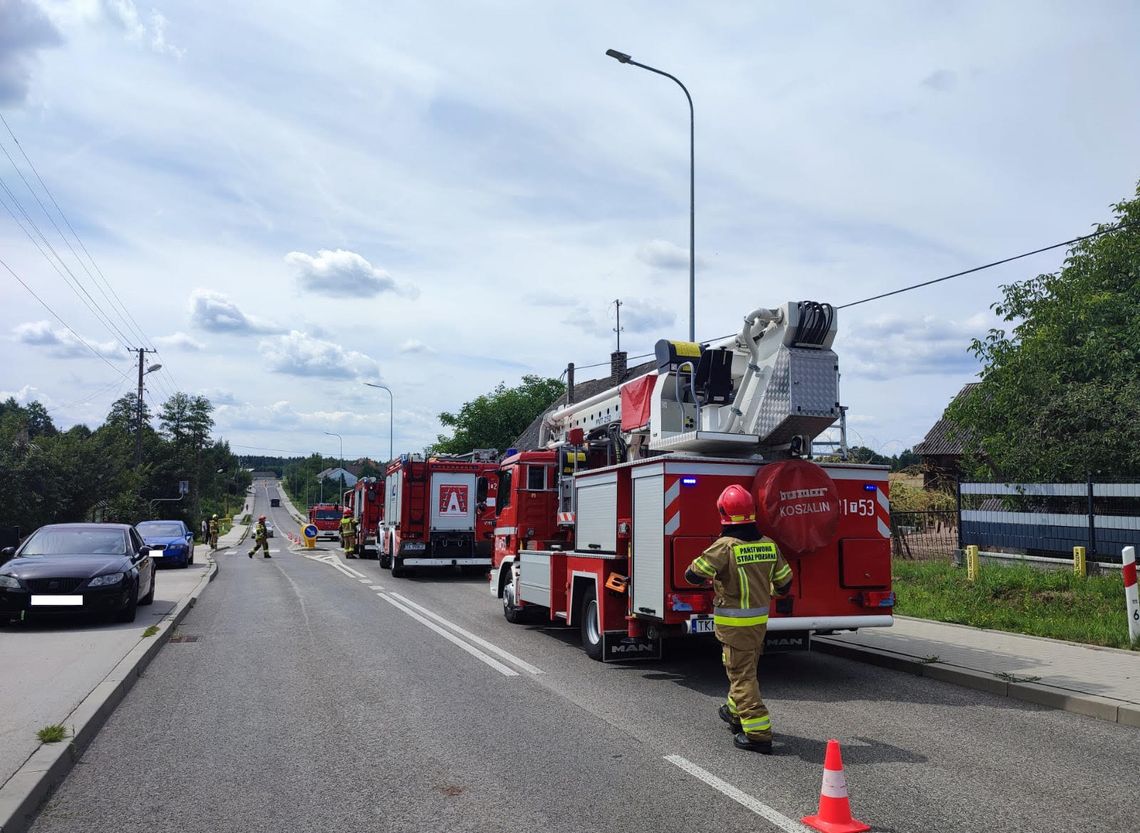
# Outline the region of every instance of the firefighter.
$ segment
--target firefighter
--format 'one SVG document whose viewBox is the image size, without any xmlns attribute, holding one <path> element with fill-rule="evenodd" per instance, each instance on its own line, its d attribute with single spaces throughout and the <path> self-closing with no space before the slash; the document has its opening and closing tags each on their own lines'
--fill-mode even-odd
<svg viewBox="0 0 1140 833">
<path fill-rule="evenodd" d="M 722 657 L 729 683 L 727 702 L 719 707 L 718 714 L 733 730 L 735 747 L 771 755 L 772 733 L 769 713 L 761 698 L 757 674 L 758 661 L 763 649 L 771 597 L 785 595 L 792 583 L 792 572 L 776 543 L 761 534 L 756 524 L 755 504 L 748 489 L 732 484 L 723 491 L 717 502 L 722 528 L 722 535 L 688 566 L 685 576 L 689 584 L 700 585 L 712 580 L 714 591 L 714 631 L 722 646 Z"/>
<path fill-rule="evenodd" d="M 211 550 L 216 550 L 218 546 L 219 522 L 217 514 L 214 514 L 208 524 L 208 539 Z"/>
<path fill-rule="evenodd" d="M 249 551 L 248 556 L 252 559 L 259 548 L 264 550 L 264 558 L 270 558 L 268 540 L 268 530 L 266 526 L 266 516 L 260 515 L 254 531 L 255 539 L 255 544 L 253 549 Z"/>
<path fill-rule="evenodd" d="M 352 514 L 352 510 L 346 507 L 343 511 L 343 516 L 340 522 L 340 530 L 342 546 L 344 550 L 346 558 L 357 558 L 355 553 L 356 541 L 356 521 Z"/>
</svg>

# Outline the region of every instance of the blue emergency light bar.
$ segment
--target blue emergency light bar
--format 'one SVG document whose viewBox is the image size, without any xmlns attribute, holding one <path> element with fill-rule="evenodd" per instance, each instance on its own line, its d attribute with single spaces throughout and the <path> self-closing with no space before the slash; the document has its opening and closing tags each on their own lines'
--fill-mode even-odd
<svg viewBox="0 0 1140 833">
<path fill-rule="evenodd" d="M 681 484 L 685 486 L 695 486 L 697 483 L 697 478 L 693 476 L 687 476 L 681 478 Z"/>
<path fill-rule="evenodd" d="M 862 486 L 865 491 L 872 492 L 877 491 L 877 486 L 872 483 L 866 483 Z"/>
</svg>

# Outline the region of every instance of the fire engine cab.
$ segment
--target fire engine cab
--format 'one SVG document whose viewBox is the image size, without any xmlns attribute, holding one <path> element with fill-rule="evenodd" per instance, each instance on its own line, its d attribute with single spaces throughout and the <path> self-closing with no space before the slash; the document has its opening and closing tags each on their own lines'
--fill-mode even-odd
<svg viewBox="0 0 1140 833">
<path fill-rule="evenodd" d="M 540 617 L 580 629 L 584 649 L 596 660 L 658 658 L 664 637 L 713 633 L 713 592 L 684 581 L 685 568 L 720 535 L 716 498 L 729 484 L 741 484 L 754 495 L 760 529 L 778 543 L 795 573 L 790 597 L 774 601 L 768 624 L 769 642 L 779 648 L 807 647 L 810 634 L 891 625 L 893 601 L 890 564 L 889 489 L 886 467 L 809 461 L 813 440 L 840 417 L 837 356 L 831 349 L 836 332 L 836 313 L 829 304 L 791 301 L 778 308 L 750 311 L 739 333 L 716 343 L 657 342 L 656 370 L 543 416 L 539 449 L 509 454 L 500 465 L 490 592 L 501 599 L 507 620 L 517 623 Z"/>
<path fill-rule="evenodd" d="M 355 554 L 361 558 L 370 557 L 368 553 L 370 549 L 374 554 L 378 553 L 378 543 L 379 525 L 383 517 L 384 497 L 383 483 L 374 477 L 360 477 L 353 488 L 344 492 L 343 499 L 344 507 L 350 509 L 357 524 L 358 533 Z"/>
</svg>

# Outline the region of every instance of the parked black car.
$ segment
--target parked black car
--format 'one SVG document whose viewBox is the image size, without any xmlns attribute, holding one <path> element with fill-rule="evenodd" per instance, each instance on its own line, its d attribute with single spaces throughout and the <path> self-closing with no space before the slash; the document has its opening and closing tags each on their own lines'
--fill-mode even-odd
<svg viewBox="0 0 1140 833">
<path fill-rule="evenodd" d="M 0 621 L 31 613 L 91 612 L 112 614 L 117 621 L 128 622 L 135 620 L 136 606 L 150 604 L 155 597 L 155 564 L 138 532 L 127 524 L 47 524 L 35 531 L 17 548 L 5 548 L 0 555 Z"/>
</svg>

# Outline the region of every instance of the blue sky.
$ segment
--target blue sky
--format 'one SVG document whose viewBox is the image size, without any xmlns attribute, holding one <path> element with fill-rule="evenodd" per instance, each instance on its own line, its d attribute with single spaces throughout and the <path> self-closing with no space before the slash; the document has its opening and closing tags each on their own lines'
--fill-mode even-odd
<svg viewBox="0 0 1140 833">
<path fill-rule="evenodd" d="M 141 3 L 134 0 L 0 0 L 0 110 L 165 368 L 147 379 L 155 402 L 176 388 L 212 397 L 219 431 L 240 451 L 337 452 L 341 432 L 346 456 L 387 454 L 388 401 L 361 382 L 382 380 L 396 391 L 397 450 L 421 449 L 438 433 L 437 414 L 527 372 L 557 376 L 568 363 L 605 362 L 613 345 L 611 300 L 623 299 L 623 347 L 636 354 L 687 331 L 688 135 L 685 99 L 671 82 L 604 57 L 610 46 L 680 76 L 696 105 L 698 338 L 730 333 L 749 309 L 805 298 L 840 304 L 1075 236 L 1110 216 L 1109 204 L 1131 194 L 1140 175 L 1139 8 L 1130 2 L 1058 3 L 523 3 Z M 978 371 L 966 347 L 989 328 L 1000 285 L 1059 267 L 1063 254 L 1053 253 L 840 313 L 837 345 L 853 440 L 893 453 L 920 440 L 954 392 Z M 1 269 L 0 393 L 43 400 L 60 424 L 97 423 L 132 380 L 123 339 L 85 307 L 5 210 L 0 212 L 0 257 L 107 361 L 95 357 Z M 2 153 L 0 177 L 97 300 L 103 300 L 30 195 Z M 12 139 L 0 128 L 0 143 L 23 165 Z"/>
</svg>

